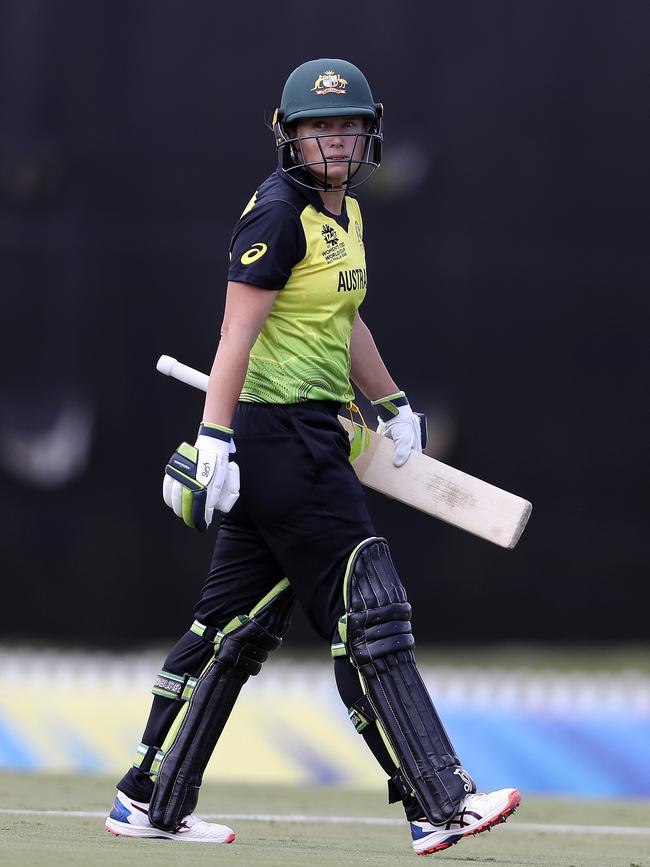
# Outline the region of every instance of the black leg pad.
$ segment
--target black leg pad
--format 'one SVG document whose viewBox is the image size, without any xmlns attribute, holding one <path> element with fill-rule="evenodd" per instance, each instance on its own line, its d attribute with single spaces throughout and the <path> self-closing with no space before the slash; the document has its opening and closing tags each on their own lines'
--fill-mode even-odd
<svg viewBox="0 0 650 867">
<path fill-rule="evenodd" d="M 346 625 L 346 644 L 351 661 L 356 666 L 380 727 L 394 756 L 398 770 L 392 781 L 395 792 L 400 798 L 415 796 L 428 820 L 434 824 L 442 824 L 452 817 L 463 797 L 476 788 L 461 765 L 418 671 L 413 651 L 414 641 L 410 624 L 411 608 L 391 559 L 385 539 L 375 537 L 362 542 L 351 555 L 345 577 L 344 592 L 347 610 Z"/>
<path fill-rule="evenodd" d="M 285 579 L 250 614 L 235 619 L 219 633 L 215 642 L 216 651 L 199 678 L 184 713 L 180 714 L 162 749 L 164 755 L 158 771 L 149 810 L 149 819 L 154 826 L 173 833 L 184 817 L 195 810 L 204 771 L 242 687 L 249 677 L 258 673 L 269 652 L 278 647 L 288 627 L 295 602 L 294 594 Z"/>
</svg>

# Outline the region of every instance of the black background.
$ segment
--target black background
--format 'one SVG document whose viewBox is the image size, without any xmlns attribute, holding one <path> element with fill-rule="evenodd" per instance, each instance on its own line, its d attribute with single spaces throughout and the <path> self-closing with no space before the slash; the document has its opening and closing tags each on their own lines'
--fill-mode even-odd
<svg viewBox="0 0 650 867">
<path fill-rule="evenodd" d="M 165 352 L 208 371 L 216 345 L 223 306 L 228 243 L 233 225 L 254 189 L 276 164 L 272 136 L 265 128 L 290 70 L 312 56 L 346 57 L 362 67 L 385 108 L 385 164 L 362 192 L 370 287 L 364 314 L 393 373 L 416 407 L 429 413 L 440 459 L 534 501 L 533 518 L 516 551 L 503 550 L 370 494 L 377 528 L 387 536 L 415 609 L 418 639 L 451 642 L 527 640 L 582 641 L 647 638 L 648 558 L 647 362 L 648 352 L 647 161 L 647 3 L 628 0 L 490 0 L 390 4 L 365 1 L 333 8 L 309 3 L 136 2 L 4 0 L 0 4 L 0 282 L 2 313 L 0 356 L 0 567 L 3 573 L 0 627 L 5 638 L 121 646 L 166 638 L 185 629 L 209 559 L 213 537 L 193 534 L 165 509 L 160 496 L 161 468 L 178 441 L 193 438 L 202 410 L 202 395 L 154 373 L 156 357 Z M 46 485 L 26 475 L 6 447 L 8 439 L 45 431 L 71 400 L 94 422 L 88 461 L 65 483 Z M 293 640 L 310 640 L 306 624 L 298 620 Z"/>
</svg>

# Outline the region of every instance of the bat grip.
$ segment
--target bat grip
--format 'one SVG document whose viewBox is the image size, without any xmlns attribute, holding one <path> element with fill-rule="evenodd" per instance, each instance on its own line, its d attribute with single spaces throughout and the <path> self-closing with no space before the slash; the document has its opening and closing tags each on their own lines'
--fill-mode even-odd
<svg viewBox="0 0 650 867">
<path fill-rule="evenodd" d="M 414 414 L 418 416 L 420 420 L 420 424 L 421 440 L 422 450 L 426 449 L 428 438 L 428 432 L 427 419 L 425 414 L 421 412 L 415 412 Z"/>
<path fill-rule="evenodd" d="M 208 386 L 209 376 L 203 373 L 178 361 L 174 358 L 163 354 L 159 359 L 156 365 L 156 369 L 161 373 L 176 379 L 199 390 L 206 392 Z"/>
</svg>

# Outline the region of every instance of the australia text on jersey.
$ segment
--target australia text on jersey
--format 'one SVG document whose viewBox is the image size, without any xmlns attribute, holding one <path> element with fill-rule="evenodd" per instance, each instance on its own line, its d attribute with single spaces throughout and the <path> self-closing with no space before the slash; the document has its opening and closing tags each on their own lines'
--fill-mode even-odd
<svg viewBox="0 0 650 867">
<path fill-rule="evenodd" d="M 345 291 L 350 291 L 367 288 L 367 273 L 365 268 L 353 268 L 355 269 L 341 270 L 338 274 L 338 292 Z"/>
</svg>

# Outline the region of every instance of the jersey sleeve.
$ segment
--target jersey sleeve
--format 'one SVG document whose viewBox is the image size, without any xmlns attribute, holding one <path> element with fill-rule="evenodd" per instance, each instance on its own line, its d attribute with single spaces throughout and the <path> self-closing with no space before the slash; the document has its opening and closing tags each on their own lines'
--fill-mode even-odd
<svg viewBox="0 0 650 867">
<path fill-rule="evenodd" d="M 251 284 L 268 290 L 281 290 L 285 285 L 295 264 L 305 257 L 306 247 L 304 232 L 298 211 L 292 204 L 282 200 L 273 200 L 255 205 L 241 217 L 233 233 L 230 250 L 229 280 Z"/>
</svg>

